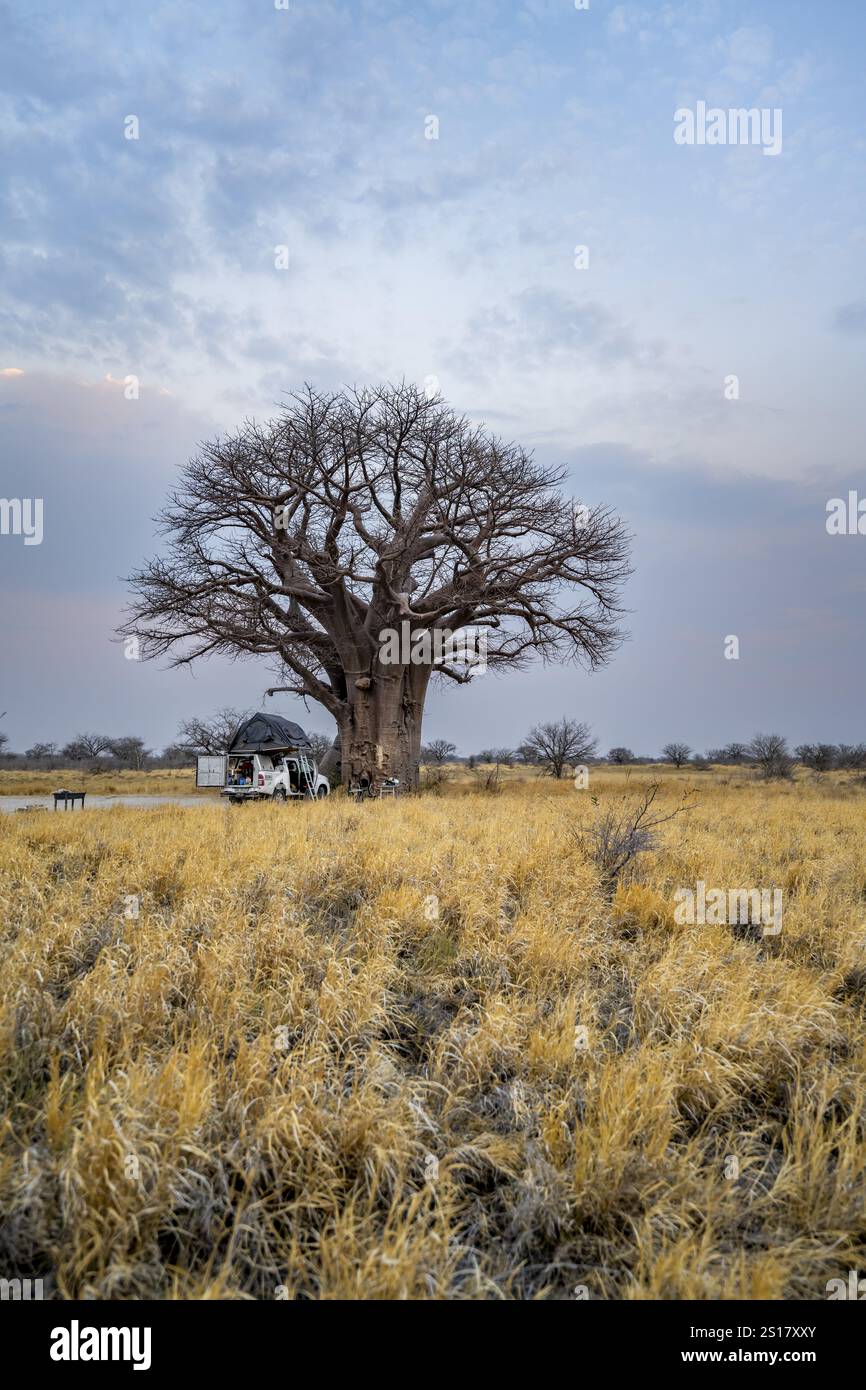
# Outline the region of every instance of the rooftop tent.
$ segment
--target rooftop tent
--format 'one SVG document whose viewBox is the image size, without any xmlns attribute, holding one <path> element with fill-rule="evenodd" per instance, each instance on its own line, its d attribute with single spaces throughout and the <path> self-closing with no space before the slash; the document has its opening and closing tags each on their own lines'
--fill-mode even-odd
<svg viewBox="0 0 866 1390">
<path fill-rule="evenodd" d="M 242 720 L 232 737 L 227 751 L 232 754 L 291 749 L 309 751 L 311 747 L 306 734 L 300 726 L 275 714 L 257 713 Z"/>
</svg>

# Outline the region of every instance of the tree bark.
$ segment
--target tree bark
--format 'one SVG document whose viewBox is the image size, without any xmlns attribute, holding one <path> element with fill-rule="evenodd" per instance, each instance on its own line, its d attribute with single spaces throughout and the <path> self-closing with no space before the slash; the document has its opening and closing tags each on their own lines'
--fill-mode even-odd
<svg viewBox="0 0 866 1390">
<path fill-rule="evenodd" d="M 424 700 L 430 675 L 430 668 L 409 665 L 395 668 L 384 676 L 382 666 L 374 662 L 372 675 L 359 677 L 349 691 L 348 711 L 340 723 L 342 779 L 344 785 L 360 784 L 377 790 L 386 778 L 397 777 L 404 790 L 417 790 L 419 778 L 420 744 Z"/>
</svg>

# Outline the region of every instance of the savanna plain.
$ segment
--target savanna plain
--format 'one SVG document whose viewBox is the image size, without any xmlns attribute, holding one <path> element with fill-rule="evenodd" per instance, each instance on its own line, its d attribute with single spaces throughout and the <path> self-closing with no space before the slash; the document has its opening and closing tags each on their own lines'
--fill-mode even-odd
<svg viewBox="0 0 866 1390">
<path fill-rule="evenodd" d="M 10 1276 L 43 1278 L 47 1298 L 826 1299 L 826 1282 L 866 1263 L 866 778 L 803 772 L 775 784 L 738 769 L 693 772 L 593 769 L 585 791 L 566 780 L 504 778 L 496 794 L 461 774 L 423 795 L 355 805 L 338 795 L 321 804 L 230 808 L 221 804 L 0 815 L 0 1074 L 4 1099 L 0 1153 L 0 1265 Z M 678 924 L 674 893 L 696 884 L 782 889 L 784 926 L 777 936 L 729 926 Z M 658 827 L 655 840 L 612 881 L 600 870 L 591 830 L 605 810 L 631 806 L 654 781 L 661 813 L 690 807 Z"/>
</svg>

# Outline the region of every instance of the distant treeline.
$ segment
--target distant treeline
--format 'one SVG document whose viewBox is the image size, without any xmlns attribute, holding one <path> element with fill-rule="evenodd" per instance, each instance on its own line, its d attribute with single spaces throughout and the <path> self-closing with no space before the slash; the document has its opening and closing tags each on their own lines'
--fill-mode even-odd
<svg viewBox="0 0 866 1390">
<path fill-rule="evenodd" d="M 684 742 L 671 741 L 657 754 L 640 754 L 618 744 L 602 754 L 588 724 L 564 717 L 558 721 L 535 725 L 516 748 L 495 747 L 468 754 L 460 753 L 453 741 L 434 739 L 421 748 L 421 762 L 429 769 L 441 769 L 454 764 L 500 768 L 534 767 L 558 779 L 577 766 L 594 764 L 647 765 L 664 761 L 675 767 L 701 771 L 715 765 L 754 767 L 767 777 L 789 777 L 797 763 L 816 772 L 866 769 L 866 744 L 803 743 L 790 750 L 784 736 L 777 734 L 756 734 L 747 742 L 732 742 L 699 754 Z M 117 737 L 83 732 L 65 745 L 39 741 L 22 753 L 7 752 L 8 737 L 0 731 L 0 762 L 4 768 L 49 769 L 75 767 L 88 771 L 164 769 L 192 767 L 198 754 L 224 752 L 239 721 L 250 712 L 226 706 L 207 719 L 191 718 L 180 723 L 177 739 L 159 752 L 149 749 L 142 738 L 132 735 Z M 331 746 L 331 735 L 309 732 L 318 761 Z"/>
<path fill-rule="evenodd" d="M 174 744 L 170 745 L 159 753 L 149 749 L 141 738 L 133 735 L 107 741 L 98 752 L 85 750 L 78 738 L 62 746 L 49 742 L 40 742 L 20 753 L 3 751 L 0 755 L 0 765 L 6 769 L 49 770 L 75 768 L 88 771 L 137 770 L 191 767 L 195 765 L 196 751 Z"/>
<path fill-rule="evenodd" d="M 624 765 L 649 765 L 664 761 L 673 766 L 704 770 L 716 765 L 755 767 L 765 776 L 789 777 L 798 763 L 817 772 L 866 769 L 866 744 L 851 745 L 819 743 L 798 745 L 791 752 L 785 738 L 778 734 L 756 734 L 747 742 L 735 742 L 699 753 L 683 742 L 668 742 L 658 754 L 637 754 L 625 746 L 615 745 L 605 753 L 598 752 L 598 742 L 587 724 L 564 718 L 556 722 L 536 725 L 517 748 L 488 748 L 467 756 L 458 754 L 455 744 L 436 739 L 422 748 L 422 761 L 429 767 L 441 767 L 449 763 L 460 762 L 473 769 L 477 766 L 513 767 L 521 765 L 534 766 L 557 778 L 579 765 L 603 764 Z"/>
<path fill-rule="evenodd" d="M 175 741 L 159 752 L 149 748 L 141 737 L 130 735 L 117 737 L 89 732 L 81 733 L 64 745 L 46 741 L 35 743 L 22 753 L 7 752 L 8 736 L 0 731 L 0 764 L 7 769 L 49 770 L 73 767 L 82 771 L 157 770 L 194 766 L 198 754 L 224 752 L 237 726 L 250 712 L 230 707 L 223 707 L 207 719 L 192 718 L 182 721 Z M 331 738 L 311 732 L 310 738 L 316 756 L 319 760 L 331 745 Z"/>
</svg>

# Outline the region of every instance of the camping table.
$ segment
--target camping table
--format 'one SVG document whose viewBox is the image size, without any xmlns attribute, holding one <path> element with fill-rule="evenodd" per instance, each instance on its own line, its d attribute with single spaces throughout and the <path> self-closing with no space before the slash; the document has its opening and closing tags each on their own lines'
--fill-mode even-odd
<svg viewBox="0 0 866 1390">
<path fill-rule="evenodd" d="M 64 810 L 69 809 L 69 802 L 73 803 L 71 807 L 74 811 L 75 801 L 79 799 L 83 810 L 84 802 L 86 793 L 82 791 L 77 792 L 64 789 L 53 792 L 54 802 L 54 809 L 56 812 L 58 801 L 64 801 Z"/>
</svg>

